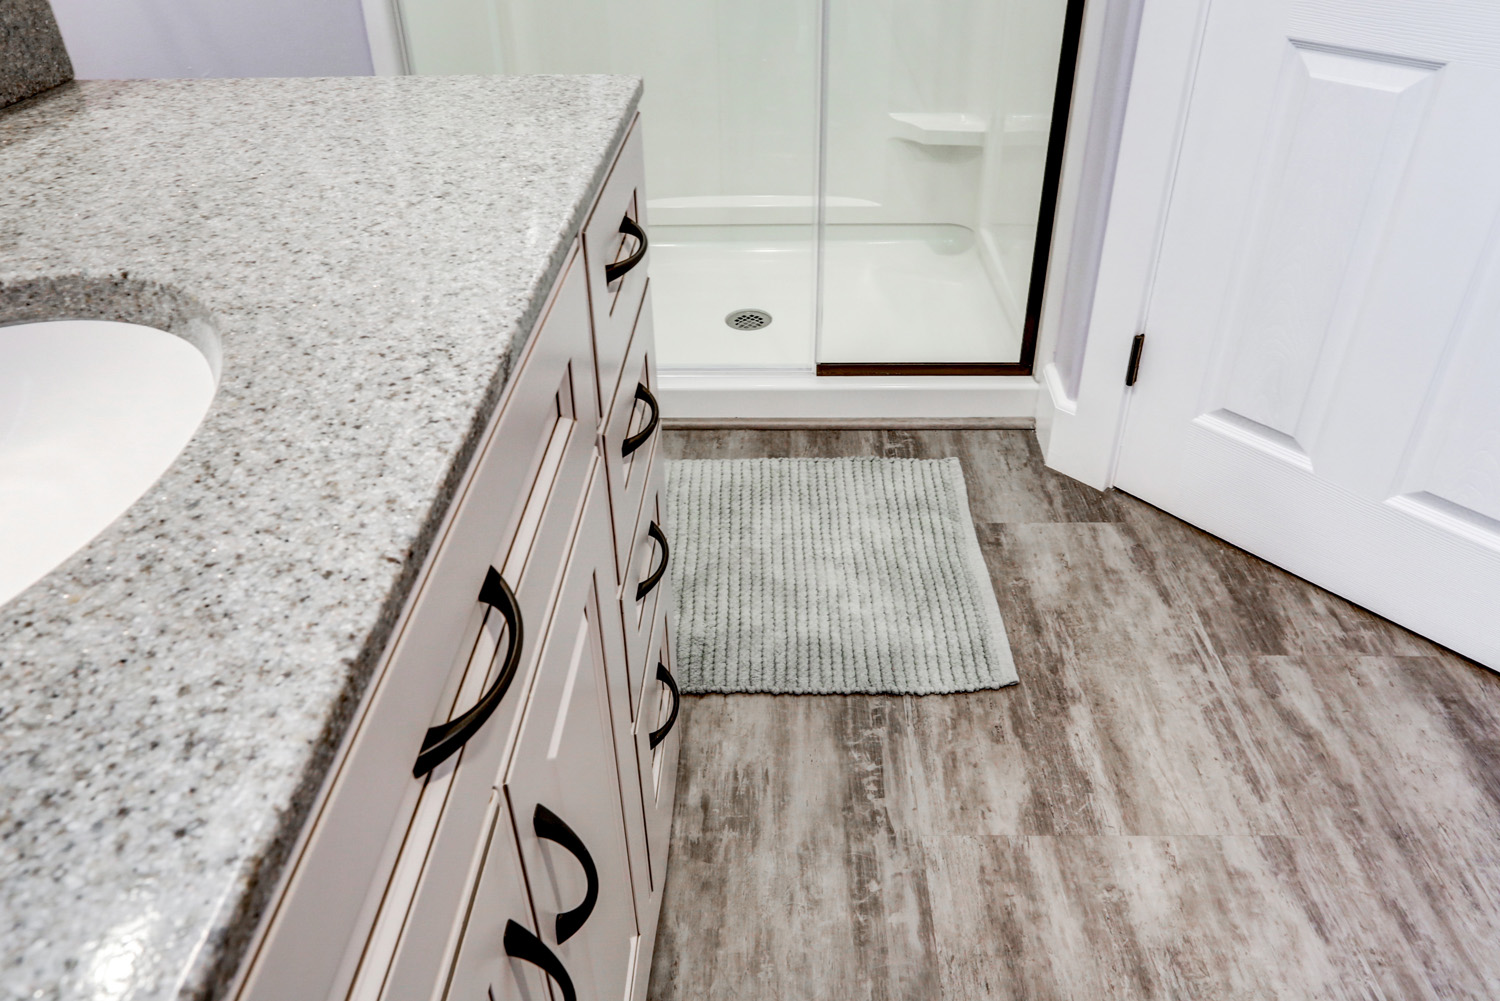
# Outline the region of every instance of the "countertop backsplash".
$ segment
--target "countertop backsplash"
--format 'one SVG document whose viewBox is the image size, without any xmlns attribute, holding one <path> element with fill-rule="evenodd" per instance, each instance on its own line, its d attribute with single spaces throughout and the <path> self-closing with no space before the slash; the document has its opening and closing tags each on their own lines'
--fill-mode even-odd
<svg viewBox="0 0 1500 1001">
<path fill-rule="evenodd" d="M 74 72 L 49 0 L 0 0 L 0 108 L 19 102 L 74 78 Z"/>
</svg>

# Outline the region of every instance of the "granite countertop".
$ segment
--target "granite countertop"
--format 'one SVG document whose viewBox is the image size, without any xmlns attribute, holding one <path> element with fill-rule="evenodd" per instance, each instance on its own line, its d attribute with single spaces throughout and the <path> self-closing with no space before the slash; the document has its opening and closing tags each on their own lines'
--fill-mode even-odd
<svg viewBox="0 0 1500 1001">
<path fill-rule="evenodd" d="M 154 999 L 216 997 L 232 976 L 447 505 L 640 97 L 638 80 L 612 77 L 406 77 L 303 80 L 72 82 L 0 113 L 0 324 L 38 318 L 109 317 L 168 328 L 198 343 L 220 367 L 217 394 L 201 428 L 172 467 L 118 522 L 0 612 L 0 998 Z"/>
</svg>

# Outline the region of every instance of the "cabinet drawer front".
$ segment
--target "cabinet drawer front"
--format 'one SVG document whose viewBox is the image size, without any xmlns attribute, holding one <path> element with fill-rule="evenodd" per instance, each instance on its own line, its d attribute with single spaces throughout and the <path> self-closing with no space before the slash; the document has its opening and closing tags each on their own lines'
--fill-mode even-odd
<svg viewBox="0 0 1500 1001">
<path fill-rule="evenodd" d="M 492 790 L 481 851 L 482 863 L 461 916 L 461 941 L 451 974 L 440 993 L 418 995 L 422 999 L 442 997 L 462 1001 L 489 999 L 496 1001 L 543 1001 L 548 997 L 547 976 L 537 964 L 509 959 L 504 945 L 507 927 L 512 920 L 533 936 L 538 933 L 525 886 L 521 864 L 508 813 L 499 792 Z"/>
<path fill-rule="evenodd" d="M 623 999 L 631 983 L 637 933 L 633 891 L 609 706 L 608 661 L 618 650 L 606 623 L 613 586 L 606 492 L 601 477 L 590 495 L 520 729 L 515 755 L 507 768 L 504 787 L 542 942 L 562 961 L 581 998 Z"/>
<path fill-rule="evenodd" d="M 367 951 L 368 975 L 362 968 L 354 997 L 382 997 L 391 1001 L 427 996 L 456 948 L 462 928 L 454 923 L 466 894 L 475 881 L 476 846 L 483 837 L 483 808 L 512 749 L 543 654 L 545 627 L 555 612 L 555 601 L 592 469 L 596 469 L 591 437 L 578 425 L 544 468 L 524 511 L 516 538 L 504 560 L 503 577 L 518 581 L 517 596 L 523 617 L 524 660 L 504 700 L 489 722 L 456 756 L 433 772 L 419 800 L 372 936 L 373 947 Z M 492 615 L 481 633 L 454 712 L 472 703 L 492 678 L 508 641 L 494 626 Z M 359 990 L 381 976 L 381 990 Z"/>
<path fill-rule="evenodd" d="M 640 125 L 637 119 L 627 136 L 582 235 L 587 263 L 601 406 L 613 398 L 633 326 L 645 288 L 649 264 L 649 250 L 621 276 L 610 282 L 608 276 L 612 267 L 625 267 L 642 245 L 636 237 L 621 231 L 637 225 L 644 231 L 646 202 Z"/>
<path fill-rule="evenodd" d="M 582 257 L 575 253 L 527 349 L 439 539 L 398 636 L 375 680 L 258 953 L 241 997 L 270 999 L 343 993 L 357 973 L 367 988 L 376 974 L 369 962 L 380 950 L 364 948 L 372 927 L 386 938 L 379 945 L 389 953 L 400 939 L 406 919 L 381 903 L 392 880 L 400 880 L 409 901 L 424 873 L 401 863 L 412 856 L 402 845 L 436 835 L 440 816 L 455 832 L 465 827 L 457 869 L 433 884 L 459 888 L 480 837 L 487 793 L 516 720 L 547 605 L 561 558 L 571 526 L 591 464 L 598 415 L 593 394 L 587 293 Z M 477 600 L 490 566 L 502 571 L 515 593 L 524 625 L 521 664 L 498 708 L 462 750 L 420 780 L 412 768 L 428 728 L 466 710 L 485 690 L 507 643 L 502 618 Z M 461 761 L 493 759 L 477 795 L 456 796 Z M 463 807 L 450 815 L 443 803 Z"/>
<path fill-rule="evenodd" d="M 663 504 L 663 480 L 662 463 L 653 455 L 641 508 L 635 525 L 632 544 L 619 593 L 619 609 L 623 620 L 629 671 L 629 685 L 633 700 L 642 687 L 645 666 L 656 610 L 670 590 L 670 535 L 667 529 Z M 643 597 L 640 591 L 658 575 L 657 582 Z M 653 527 L 667 543 L 664 549 L 659 538 L 652 534 Z M 631 718 L 638 716 L 638 706 L 632 705 Z"/>
<path fill-rule="evenodd" d="M 669 609 L 664 604 L 658 609 L 645 674 L 644 692 L 640 693 L 640 710 L 631 733 L 632 766 L 637 770 L 630 783 L 642 806 L 642 814 L 630 830 L 633 846 L 639 842 L 644 859 L 636 865 L 635 896 L 636 910 L 645 959 L 639 963 L 631 994 L 632 1001 L 644 1001 L 650 976 L 649 955 L 656 936 L 662 904 L 670 842 L 683 710 L 677 690 Z M 657 671 L 665 671 L 671 685 Z"/>
<path fill-rule="evenodd" d="M 682 720 L 680 694 L 674 687 L 677 675 L 671 640 L 672 634 L 669 611 L 664 605 L 655 617 L 655 625 L 635 729 L 636 751 L 644 810 L 650 878 L 650 891 L 653 899 L 652 912 L 659 908 L 669 844 Z"/>
<path fill-rule="evenodd" d="M 618 388 L 605 417 L 602 446 L 608 479 L 617 561 L 622 576 L 627 563 L 652 463 L 655 441 L 660 432 L 658 420 L 653 431 L 653 417 L 659 417 L 655 405 L 658 389 L 652 323 L 651 293 L 648 285 L 624 364 Z"/>
</svg>

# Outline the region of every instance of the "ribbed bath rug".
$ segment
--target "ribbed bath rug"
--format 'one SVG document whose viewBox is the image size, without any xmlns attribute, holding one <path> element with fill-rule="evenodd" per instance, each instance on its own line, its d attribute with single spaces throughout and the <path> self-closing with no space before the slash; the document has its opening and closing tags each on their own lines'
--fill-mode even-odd
<svg viewBox="0 0 1500 1001">
<path fill-rule="evenodd" d="M 667 501 L 672 529 L 671 576 L 675 598 L 676 673 L 683 691 L 810 694 L 857 693 L 934 694 L 1004 687 L 1018 680 L 1001 616 L 973 526 L 959 459 L 797 459 L 681 460 L 667 463 Z"/>
</svg>

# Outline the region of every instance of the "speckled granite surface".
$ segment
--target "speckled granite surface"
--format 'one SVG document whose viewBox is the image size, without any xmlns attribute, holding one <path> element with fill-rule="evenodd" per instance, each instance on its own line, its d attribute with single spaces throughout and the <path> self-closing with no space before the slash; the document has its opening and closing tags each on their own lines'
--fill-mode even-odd
<svg viewBox="0 0 1500 1001">
<path fill-rule="evenodd" d="M 233 970 L 450 496 L 638 99 L 638 82 L 620 78 L 447 78 L 72 83 L 0 115 L 0 323 L 43 316 L 116 318 L 167 326 L 222 357 L 219 389 L 203 425 L 174 466 L 120 521 L 44 580 L 0 610 L 0 998 L 155 999 L 215 996 Z"/>
<path fill-rule="evenodd" d="M 0 108 L 12 104 L 73 79 L 73 69 L 50 4 L 47 0 L 0 0 Z"/>
</svg>

